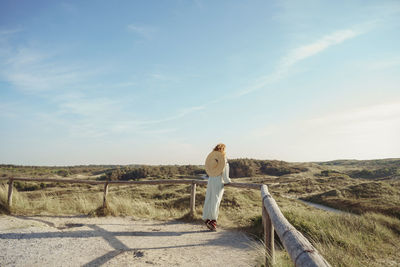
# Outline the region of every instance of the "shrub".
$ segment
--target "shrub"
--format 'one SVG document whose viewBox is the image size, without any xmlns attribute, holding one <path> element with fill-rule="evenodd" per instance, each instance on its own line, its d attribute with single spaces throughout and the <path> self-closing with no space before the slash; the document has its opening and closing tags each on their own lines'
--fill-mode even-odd
<svg viewBox="0 0 400 267">
<path fill-rule="evenodd" d="M 66 177 L 70 175 L 69 171 L 64 169 L 59 169 L 61 170 L 56 171 L 56 174 L 63 177 Z"/>
<path fill-rule="evenodd" d="M 399 174 L 400 173 L 399 168 L 395 167 L 390 167 L 388 168 L 382 168 L 374 170 L 369 170 L 365 169 L 353 171 L 352 170 L 349 174 L 350 177 L 355 178 L 363 178 L 367 179 L 382 178 Z"/>
<path fill-rule="evenodd" d="M 265 160 L 243 159 L 229 160 L 230 166 L 230 177 L 234 178 L 243 177 L 249 177 L 257 175 L 266 175 L 281 176 L 286 174 L 297 173 L 307 171 L 307 168 L 302 167 L 282 161 L 272 160 Z"/>
</svg>

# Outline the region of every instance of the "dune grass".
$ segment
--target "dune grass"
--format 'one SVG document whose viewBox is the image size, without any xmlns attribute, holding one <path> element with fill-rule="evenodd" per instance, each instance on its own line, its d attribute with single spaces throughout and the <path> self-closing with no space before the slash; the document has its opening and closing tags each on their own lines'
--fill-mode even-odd
<svg viewBox="0 0 400 267">
<path fill-rule="evenodd" d="M 372 213 L 366 213 L 360 216 L 356 215 L 331 213 L 314 209 L 306 206 L 302 203 L 280 199 L 282 210 L 285 216 L 291 223 L 297 229 L 305 235 L 329 262 L 336 266 L 389 266 L 394 263 L 399 264 L 400 260 L 398 253 L 400 246 L 400 239 L 397 227 L 400 227 L 400 220 L 385 215 Z"/>
<path fill-rule="evenodd" d="M 11 208 L 11 213 L 19 215 L 34 215 L 41 214 L 62 215 L 85 214 L 96 208 L 102 199 L 102 195 L 98 192 L 90 194 L 86 194 L 83 192 L 72 193 L 67 196 L 62 196 L 54 192 L 48 192 L 40 191 L 36 193 L 34 197 L 30 197 L 26 192 L 19 192 L 14 187 L 13 192 L 13 204 Z M 0 206 L 6 207 L 8 186 L 4 185 L 0 185 Z M 7 208 L 3 209 L 9 212 Z"/>
<path fill-rule="evenodd" d="M 372 181 L 362 182 L 358 184 L 342 187 L 329 191 L 318 194 L 313 194 L 304 198 L 305 200 L 326 205 L 335 208 L 340 209 L 354 213 L 361 214 L 368 212 L 382 213 L 400 219 L 400 180 L 390 180 L 388 181 Z"/>
<path fill-rule="evenodd" d="M 283 197 L 278 189 L 272 192 L 286 218 L 301 232 L 305 235 L 320 252 L 333 266 L 395 266 L 400 264 L 400 259 L 398 254 L 400 241 L 400 221 L 396 218 L 381 214 L 368 212 L 361 215 L 351 215 L 330 213 L 307 206 L 301 202 Z M 129 186 L 110 186 L 106 212 L 101 213 L 103 186 L 71 185 L 64 185 L 60 187 L 49 187 L 39 190 L 23 192 L 14 191 L 12 213 L 22 215 L 69 215 L 86 214 L 94 216 L 102 214 L 117 216 L 132 216 L 136 218 L 143 218 L 165 220 L 188 218 L 190 195 L 190 186 L 184 185 L 151 185 Z M 255 238 L 261 239 L 262 234 L 261 211 L 261 198 L 259 190 L 231 188 L 226 188 L 220 210 L 219 225 L 225 228 L 244 231 Z M 196 197 L 196 216 L 192 220 L 200 221 L 206 188 L 198 185 Z M 293 266 L 286 252 L 278 249 L 276 254 L 277 258 L 277 266 Z M 7 197 L 7 186 L 4 182 L 0 187 L 0 212 L 7 213 L 6 203 Z M 263 250 L 261 246 L 258 266 L 263 266 Z"/>
</svg>

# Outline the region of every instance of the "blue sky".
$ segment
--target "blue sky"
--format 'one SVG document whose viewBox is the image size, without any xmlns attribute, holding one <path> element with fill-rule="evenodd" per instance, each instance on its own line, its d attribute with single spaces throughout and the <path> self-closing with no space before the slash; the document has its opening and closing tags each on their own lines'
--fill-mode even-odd
<svg viewBox="0 0 400 267">
<path fill-rule="evenodd" d="M 400 157 L 400 1 L 184 1 L 0 1 L 0 163 L 36 165 L 112 164 L 201 164 L 215 143 L 226 143 L 229 158 L 276 159 L 290 161 L 320 161 L 347 158 L 363 159 Z"/>
</svg>

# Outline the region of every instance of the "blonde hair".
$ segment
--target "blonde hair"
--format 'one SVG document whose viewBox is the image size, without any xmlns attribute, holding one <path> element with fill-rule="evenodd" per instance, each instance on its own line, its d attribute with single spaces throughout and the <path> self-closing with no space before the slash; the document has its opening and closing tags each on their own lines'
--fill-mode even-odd
<svg viewBox="0 0 400 267">
<path fill-rule="evenodd" d="M 218 151 L 224 154 L 225 156 L 226 154 L 225 150 L 226 146 L 226 145 L 222 143 L 218 143 L 220 144 L 217 144 L 213 150 L 216 151 Z"/>
</svg>

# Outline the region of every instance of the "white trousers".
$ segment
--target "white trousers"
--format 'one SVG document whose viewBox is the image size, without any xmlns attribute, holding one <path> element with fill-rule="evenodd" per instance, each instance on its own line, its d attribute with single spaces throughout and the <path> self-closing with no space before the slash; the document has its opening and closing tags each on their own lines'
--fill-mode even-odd
<svg viewBox="0 0 400 267">
<path fill-rule="evenodd" d="M 222 176 L 218 176 L 216 177 L 209 177 L 207 185 L 207 188 L 203 211 L 202 219 L 205 220 L 209 219 L 210 220 L 217 220 L 219 211 L 219 207 L 221 202 L 224 191 L 224 186 L 222 180 Z"/>
</svg>

